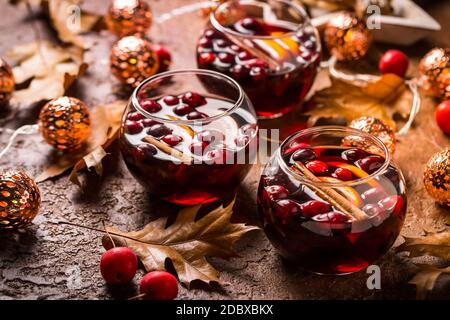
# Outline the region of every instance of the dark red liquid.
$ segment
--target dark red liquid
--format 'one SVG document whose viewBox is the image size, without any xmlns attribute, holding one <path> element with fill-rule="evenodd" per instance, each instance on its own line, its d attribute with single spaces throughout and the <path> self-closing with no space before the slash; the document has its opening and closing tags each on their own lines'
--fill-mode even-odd
<svg viewBox="0 0 450 320">
<path fill-rule="evenodd" d="M 147 118 L 130 106 L 128 111 L 124 116 L 120 139 L 121 152 L 130 171 L 137 180 L 153 195 L 170 202 L 185 205 L 192 205 L 210 202 L 223 198 L 233 193 L 249 171 L 251 161 L 254 156 L 250 154 L 249 147 L 256 140 L 256 119 L 245 110 L 239 110 L 246 119 L 253 119 L 251 123 L 238 122 L 241 118 L 236 118 L 226 115 L 216 120 L 202 124 L 174 124 Z M 154 100 L 141 97 L 140 104 L 147 111 L 162 119 L 175 119 L 188 120 L 203 119 L 222 114 L 233 106 L 232 102 L 203 96 L 191 92 L 183 94 L 163 97 Z M 184 163 L 157 146 L 144 140 L 147 135 L 151 137 L 192 159 L 193 163 Z M 245 161 L 236 161 L 245 157 Z"/>
<path fill-rule="evenodd" d="M 309 271 L 324 274 L 342 274 L 354 272 L 365 268 L 385 253 L 392 245 L 399 234 L 406 213 L 406 202 L 404 182 L 395 166 L 390 166 L 383 172 L 363 183 L 335 189 L 367 214 L 366 219 L 356 220 L 332 205 L 317 193 L 317 186 L 301 183 L 294 177 L 282 170 L 274 158 L 261 177 L 258 194 L 259 209 L 265 232 L 272 243 L 283 256 Z M 302 163 L 316 176 L 326 182 L 334 182 L 353 181 L 375 172 L 383 165 L 385 159 L 377 155 L 369 154 L 361 149 L 333 147 L 308 147 L 301 144 L 284 150 L 283 161 L 291 167 L 296 160 Z"/>
<path fill-rule="evenodd" d="M 291 34 L 292 30 L 279 26 L 267 23 L 262 20 L 250 18 L 245 18 L 228 27 L 244 35 L 281 37 L 277 39 L 266 39 L 253 41 L 257 51 L 262 50 L 281 66 L 281 70 L 270 69 L 268 64 L 245 49 L 234 43 L 223 33 L 213 29 L 206 29 L 197 44 L 197 60 L 199 68 L 214 70 L 229 75 L 239 82 L 255 107 L 258 116 L 268 118 L 279 116 L 288 112 L 300 105 L 313 83 L 319 59 L 319 47 L 317 38 L 313 32 L 300 31 L 295 34 Z"/>
</svg>

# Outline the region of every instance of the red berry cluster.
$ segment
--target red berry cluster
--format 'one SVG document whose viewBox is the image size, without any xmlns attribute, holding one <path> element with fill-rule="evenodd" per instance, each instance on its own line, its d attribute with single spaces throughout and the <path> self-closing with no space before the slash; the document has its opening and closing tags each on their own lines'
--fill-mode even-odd
<svg viewBox="0 0 450 320">
<path fill-rule="evenodd" d="M 138 259 L 135 253 L 130 249 L 126 247 L 116 247 L 107 251 L 101 256 L 100 265 L 101 274 L 108 285 L 126 285 L 132 281 L 137 271 Z M 178 284 L 176 278 L 170 273 L 163 271 L 154 271 L 145 275 L 140 282 L 140 291 L 142 298 L 152 300 L 172 300 L 176 298 L 178 294 Z"/>
</svg>

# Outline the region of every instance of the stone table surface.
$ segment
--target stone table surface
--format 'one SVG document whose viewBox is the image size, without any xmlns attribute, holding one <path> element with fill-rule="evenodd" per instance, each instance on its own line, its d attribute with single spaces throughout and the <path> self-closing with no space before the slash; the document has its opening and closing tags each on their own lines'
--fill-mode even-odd
<svg viewBox="0 0 450 320">
<path fill-rule="evenodd" d="M 0 234 L 0 299 L 117 299 L 133 297 L 136 293 L 136 282 L 126 287 L 112 288 L 106 286 L 99 272 L 99 257 L 104 251 L 101 245 L 101 235 L 88 230 L 52 224 L 54 220 L 63 219 L 90 226 L 100 226 L 103 220 L 124 230 L 135 230 L 158 216 L 170 214 L 177 208 L 151 199 L 128 173 L 115 145 L 105 163 L 105 174 L 100 178 L 93 173 L 82 174 L 87 187 L 84 193 L 68 181 L 67 175 L 39 184 L 42 195 L 41 213 L 26 231 L 14 234 Z M 407 299 L 415 297 L 415 288 L 407 283 L 416 269 L 404 256 L 394 254 L 393 249 L 376 263 L 381 267 L 381 290 L 369 290 L 366 285 L 368 274 L 364 271 L 351 275 L 338 277 L 313 275 L 297 269 L 279 257 L 261 231 L 245 237 L 236 247 L 241 257 L 228 261 L 209 259 L 221 273 L 221 279 L 229 284 L 222 287 L 208 288 L 200 284 L 189 290 L 181 288 L 179 299 Z M 433 113 L 436 102 L 425 97 L 422 109 L 410 133 L 399 141 L 395 159 L 402 169 L 407 181 L 409 207 L 401 235 L 418 237 L 425 231 L 439 231 L 449 228 L 450 212 L 438 206 L 426 194 L 422 184 L 423 166 L 433 153 L 450 144 L 450 139 L 442 134 L 435 124 Z M 115 38 L 106 31 L 88 34 L 84 37 L 95 45 L 84 55 L 89 66 L 88 73 L 78 80 L 68 93 L 87 102 L 91 107 L 123 97 L 123 91 L 109 72 L 108 60 L 110 47 Z M 155 24 L 149 33 L 151 38 L 168 46 L 173 53 L 174 67 L 194 67 L 194 41 L 206 21 L 196 12 Z M 42 37 L 57 41 L 42 13 L 36 9 L 31 17 L 25 9 L 10 6 L 7 0 L 0 0 L 0 55 L 4 55 L 10 47 L 35 40 L 33 28 L 37 28 Z M 44 167 L 51 150 L 37 134 L 19 138 L 12 149 L 0 162 L 1 169 L 22 167 L 35 178 Z M 442 31 L 434 33 L 425 40 L 412 47 L 403 49 L 413 58 L 414 66 L 409 72 L 415 72 L 415 65 L 420 57 L 434 46 L 450 46 L 450 1 L 433 1 L 425 7 L 442 25 Z M 257 224 L 255 194 L 261 167 L 256 165 L 238 192 L 234 220 Z M 24 124 L 35 123 L 40 106 L 22 106 L 14 118 L 6 121 L 1 119 L 0 146 L 5 146 L 12 130 Z M 151 5 L 157 19 L 178 6 L 196 2 L 191 0 L 151 0 Z M 429 298 L 450 298 L 449 279 L 442 277 Z M 282 126 L 282 134 L 292 130 L 301 120 L 296 116 L 262 126 Z M 106 12 L 108 1 L 92 0 L 85 3 L 88 8 L 99 13 Z"/>
</svg>

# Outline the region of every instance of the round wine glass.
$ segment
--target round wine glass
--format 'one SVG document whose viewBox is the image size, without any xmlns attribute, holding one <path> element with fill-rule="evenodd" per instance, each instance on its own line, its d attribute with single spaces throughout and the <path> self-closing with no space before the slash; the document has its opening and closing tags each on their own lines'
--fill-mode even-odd
<svg viewBox="0 0 450 320">
<path fill-rule="evenodd" d="M 158 74 L 144 81 L 134 92 L 124 113 L 120 135 L 120 148 L 127 167 L 132 174 L 148 191 L 151 195 L 170 202 L 183 205 L 194 205 L 219 200 L 233 193 L 247 174 L 256 156 L 256 138 L 257 132 L 256 115 L 250 102 L 239 85 L 232 79 L 225 75 L 210 70 L 177 70 Z"/>
</svg>

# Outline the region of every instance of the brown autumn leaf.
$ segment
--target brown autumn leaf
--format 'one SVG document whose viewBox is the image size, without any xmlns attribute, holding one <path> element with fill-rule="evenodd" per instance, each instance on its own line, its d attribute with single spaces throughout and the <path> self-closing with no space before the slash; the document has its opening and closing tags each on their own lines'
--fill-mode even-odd
<svg viewBox="0 0 450 320">
<path fill-rule="evenodd" d="M 415 238 L 411 238 L 405 237 L 405 242 L 396 249 L 397 252 L 403 252 L 405 251 L 409 253 L 409 257 L 413 258 L 427 255 L 436 257 L 450 262 L 450 232 L 445 232 L 434 233 L 428 232 L 427 231 L 425 237 Z M 439 268 L 435 266 L 426 264 L 416 264 L 421 270 L 408 282 L 417 286 L 417 299 L 425 299 L 427 292 L 432 290 L 439 276 L 444 273 L 446 274 L 450 274 L 450 266 L 445 268 Z"/>
<path fill-rule="evenodd" d="M 12 98 L 12 103 L 17 103 L 30 104 L 44 100 L 50 100 L 62 96 L 65 92 L 76 79 L 84 73 L 87 68 L 87 64 L 83 62 L 83 54 L 82 49 L 74 47 L 63 48 L 46 41 L 40 41 L 17 46 L 10 50 L 7 54 L 8 58 L 17 65 L 13 69 L 13 71 L 17 84 L 22 84 L 27 81 L 31 80 L 27 88 L 14 91 Z"/>
<path fill-rule="evenodd" d="M 51 24 L 57 33 L 59 38 L 62 42 L 69 43 L 81 48 L 88 48 L 80 36 L 80 34 L 93 30 L 102 18 L 100 15 L 82 10 L 82 0 L 10 0 L 10 3 L 16 5 L 20 4 L 21 5 L 28 3 L 32 6 L 41 6 L 47 14 Z"/>
<path fill-rule="evenodd" d="M 373 116 L 383 120 L 389 124 L 395 129 L 396 125 L 393 116 L 398 115 L 403 118 L 407 118 L 411 109 L 412 99 L 412 93 L 407 88 L 403 79 L 393 74 L 385 74 L 376 81 L 370 82 L 365 86 L 357 86 L 341 80 L 331 79 L 331 86 L 315 93 L 310 100 L 314 108 L 304 113 L 309 116 L 308 125 L 313 127 L 319 119 L 328 118 L 339 118 L 344 117 L 348 124 L 353 120 L 363 116 Z"/>
<path fill-rule="evenodd" d="M 434 233 L 426 232 L 426 234 L 424 237 L 416 238 L 411 238 L 405 237 L 405 242 L 396 249 L 399 252 L 408 251 L 410 257 L 417 257 L 421 256 L 426 255 L 434 256 L 446 260 L 450 260 L 450 232 L 446 232 Z"/>
<path fill-rule="evenodd" d="M 416 298 L 422 300 L 426 298 L 428 292 L 433 289 L 440 275 L 445 274 L 450 274 L 450 266 L 445 268 L 440 268 L 425 264 L 419 264 L 420 270 L 408 283 L 416 285 Z"/>
<path fill-rule="evenodd" d="M 97 174 L 101 175 L 103 171 L 102 163 L 102 159 L 107 155 L 106 150 L 113 141 L 117 138 L 121 124 L 121 117 L 127 102 L 123 100 L 119 100 L 108 104 L 98 106 L 91 112 L 92 132 L 91 136 L 84 148 L 74 153 L 64 153 L 60 156 L 53 159 L 53 160 L 36 179 L 37 183 L 60 175 L 69 169 L 72 168 L 69 178 L 70 181 L 82 187 L 77 173 L 84 168 L 94 168 Z"/>
<path fill-rule="evenodd" d="M 113 227 L 107 227 L 107 231 L 114 235 L 112 238 L 116 246 L 126 246 L 132 249 L 139 257 L 147 271 L 164 270 L 166 259 L 171 261 L 181 282 L 189 288 L 192 281 L 199 280 L 209 284 L 210 282 L 223 283 L 218 279 L 219 273 L 206 259 L 207 256 L 214 256 L 226 259 L 238 256 L 233 250 L 234 244 L 246 233 L 260 228 L 243 224 L 230 223 L 235 200 L 226 207 L 221 206 L 195 221 L 200 206 L 189 207 L 181 210 L 178 214 L 174 223 L 167 227 L 167 218 L 161 218 L 149 223 L 142 230 L 125 233 Z M 105 235 L 102 242 L 107 250 L 112 247 L 111 239 Z"/>
</svg>

